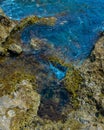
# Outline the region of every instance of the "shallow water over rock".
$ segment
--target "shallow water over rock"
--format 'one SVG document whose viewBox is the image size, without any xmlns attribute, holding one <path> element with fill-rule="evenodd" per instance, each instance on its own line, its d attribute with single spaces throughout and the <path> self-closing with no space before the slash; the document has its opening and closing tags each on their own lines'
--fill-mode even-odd
<svg viewBox="0 0 104 130">
<path fill-rule="evenodd" d="M 21 0 L 0 0 L 0 5 L 8 16 L 13 19 L 19 20 L 24 17 L 31 15 L 36 15 L 40 17 L 47 16 L 53 16 L 57 17 L 57 22 L 54 27 L 44 26 L 34 25 L 27 28 L 23 31 L 22 36 L 22 40 L 25 42 L 29 42 L 30 38 L 34 37 L 38 37 L 42 39 L 47 39 L 48 42 L 55 45 L 56 48 L 57 46 L 58 51 L 61 50 L 63 54 L 68 61 L 82 59 L 86 58 L 90 53 L 97 38 L 99 32 L 103 30 L 104 30 L 104 1 L 100 0 L 91 1 L 89 0 L 81 1 L 83 0 L 72 0 L 74 1 L 66 0 L 58 0 L 54 2 L 55 1 L 49 0 Z"/>
</svg>

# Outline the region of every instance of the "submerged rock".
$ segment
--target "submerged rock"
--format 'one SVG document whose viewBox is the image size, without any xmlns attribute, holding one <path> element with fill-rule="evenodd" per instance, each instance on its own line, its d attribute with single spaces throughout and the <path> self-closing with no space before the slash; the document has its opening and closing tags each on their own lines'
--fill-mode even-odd
<svg viewBox="0 0 104 130">
<path fill-rule="evenodd" d="M 5 15 L 1 10 L 0 13 L 0 32 L 3 32 L 0 35 L 0 46 L 1 46 L 6 50 L 5 52 L 1 52 L 1 56 L 3 54 L 7 55 L 5 54 L 8 53 L 8 49 L 9 50 L 15 53 L 20 54 L 22 52 L 22 48 L 20 48 L 21 41 L 20 36 L 20 32 L 26 27 L 33 24 L 41 24 L 45 25 L 44 24 L 49 26 L 53 26 L 55 24 L 56 20 L 56 18 L 54 17 L 40 18 L 36 16 L 30 16 L 21 20 L 20 22 L 14 21 L 10 19 L 6 16 Z M 10 45 L 13 44 L 15 45 Z M 2 49 L 1 51 L 3 51 Z"/>
<path fill-rule="evenodd" d="M 21 54 L 22 53 L 22 49 L 21 46 L 15 44 L 11 44 L 8 49 L 10 51 L 14 53 L 15 54 Z"/>
</svg>

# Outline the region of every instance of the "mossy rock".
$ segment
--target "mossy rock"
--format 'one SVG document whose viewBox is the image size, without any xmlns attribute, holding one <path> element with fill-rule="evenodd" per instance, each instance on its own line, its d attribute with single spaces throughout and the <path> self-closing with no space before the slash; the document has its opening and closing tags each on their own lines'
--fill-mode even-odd
<svg viewBox="0 0 104 130">
<path fill-rule="evenodd" d="M 6 77 L 0 76 L 0 85 L 1 83 L 0 92 L 0 96 L 7 95 L 5 94 L 10 94 L 15 91 L 16 91 L 17 87 L 16 89 L 16 84 L 20 83 L 22 80 L 36 81 L 35 78 L 35 76 L 31 74 L 26 73 L 21 71 L 14 71 L 16 72 L 6 75 L 4 76 Z"/>
<path fill-rule="evenodd" d="M 56 56 L 57 57 L 50 56 L 45 58 L 55 66 L 57 66 L 59 64 L 67 69 L 66 75 L 64 79 L 63 78 L 65 88 L 71 93 L 72 93 L 73 97 L 76 97 L 77 95 L 77 93 L 76 93 L 79 89 L 79 85 L 81 84 L 83 79 L 82 78 L 81 74 L 80 74 L 79 70 L 75 69 L 73 65 L 69 63 L 67 63 L 63 60 L 60 58 Z"/>
<path fill-rule="evenodd" d="M 77 95 L 77 93 L 75 93 L 79 90 L 79 86 L 82 82 L 82 78 L 79 71 L 74 69 L 70 70 L 72 69 L 68 68 L 65 79 L 64 78 L 64 83 L 65 87 L 69 92 L 73 94 L 73 97 L 76 97 Z"/>
<path fill-rule="evenodd" d="M 59 64 L 64 67 L 73 68 L 73 66 L 69 63 L 67 63 L 62 59 L 57 56 L 48 56 L 46 57 L 45 57 L 48 61 L 52 63 L 53 63 L 56 67 L 58 63 Z"/>
<path fill-rule="evenodd" d="M 11 130 L 22 130 L 23 129 L 24 130 L 25 127 L 29 125 L 29 124 L 33 119 L 33 115 L 32 111 L 25 112 L 21 110 L 17 109 L 16 112 L 16 116 L 12 118 L 10 128 L 11 126 Z"/>
</svg>

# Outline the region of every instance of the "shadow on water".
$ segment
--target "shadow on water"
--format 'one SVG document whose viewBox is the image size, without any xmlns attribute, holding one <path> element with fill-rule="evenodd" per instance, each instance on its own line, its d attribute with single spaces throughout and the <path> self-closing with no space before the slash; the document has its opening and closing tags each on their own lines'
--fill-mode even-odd
<svg viewBox="0 0 104 130">
<path fill-rule="evenodd" d="M 55 121 L 65 118 L 63 114 L 62 116 L 62 111 L 65 106 L 70 103 L 70 98 L 72 95 L 64 88 L 63 84 L 61 84 L 60 80 L 62 80 L 65 76 L 66 72 L 66 68 L 63 67 L 59 65 L 57 66 L 55 66 L 51 65 L 50 67 L 50 63 L 44 62 L 47 67 L 48 64 L 48 67 L 43 69 L 44 70 L 40 71 L 39 77 L 37 81 L 38 82 L 38 86 L 40 86 L 42 87 L 39 87 L 38 92 L 40 93 L 41 97 L 41 103 L 39 107 L 38 114 L 41 118 L 53 120 L 57 120 Z M 52 67 L 52 66 L 55 68 L 54 70 Z"/>
</svg>

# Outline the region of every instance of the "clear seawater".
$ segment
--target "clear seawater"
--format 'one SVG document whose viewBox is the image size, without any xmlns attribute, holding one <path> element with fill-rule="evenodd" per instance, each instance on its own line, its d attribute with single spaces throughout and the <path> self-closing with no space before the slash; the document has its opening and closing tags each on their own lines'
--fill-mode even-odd
<svg viewBox="0 0 104 130">
<path fill-rule="evenodd" d="M 79 60 L 82 62 L 84 59 L 88 57 L 98 37 L 99 33 L 100 32 L 104 30 L 104 0 L 0 0 L 0 6 L 4 11 L 10 18 L 15 20 L 19 20 L 30 15 L 36 15 L 40 17 L 48 17 L 52 16 L 57 17 L 57 21 L 55 25 L 53 27 L 49 26 L 39 25 L 33 25 L 25 28 L 22 33 L 21 35 L 22 41 L 23 39 L 24 44 L 29 44 L 31 38 L 36 37 L 47 40 L 49 44 L 53 44 L 56 49 L 57 52 L 62 52 L 64 58 L 68 61 L 75 61 Z M 69 92 L 65 89 L 63 84 L 61 84 L 60 80 L 61 80 L 65 77 L 67 69 L 62 66 L 54 66 L 53 64 L 44 62 L 42 58 L 42 61 L 38 58 L 40 64 L 41 62 L 43 70 L 42 71 L 38 71 L 37 76 L 41 76 L 39 78 L 38 84 L 42 88 L 38 90 L 41 95 L 41 104 L 39 108 L 38 113 L 39 116 L 44 118 L 44 116 L 48 115 L 49 119 L 55 120 L 55 116 L 56 117 L 60 119 L 61 118 L 61 114 L 63 107 L 71 101 L 71 96 Z M 24 60 L 27 65 L 29 64 L 28 57 L 24 57 L 28 60 L 26 61 Z M 35 66 L 33 66 L 30 61 L 31 67 L 32 65 L 31 69 L 35 70 Z"/>
<path fill-rule="evenodd" d="M 70 61 L 82 60 L 89 56 L 89 55 L 100 32 L 104 30 L 104 0 L 0 0 L 0 6 L 8 16 L 12 19 L 19 20 L 27 16 L 32 15 L 36 15 L 40 17 L 46 17 L 53 16 L 57 17 L 57 22 L 53 27 L 47 26 L 37 25 L 33 25 L 24 29 L 22 33 L 21 37 L 24 42 L 29 42 L 32 37 L 38 37 L 42 39 L 47 39 L 48 42 L 52 44 L 57 48 L 62 51 L 63 55 Z"/>
</svg>

